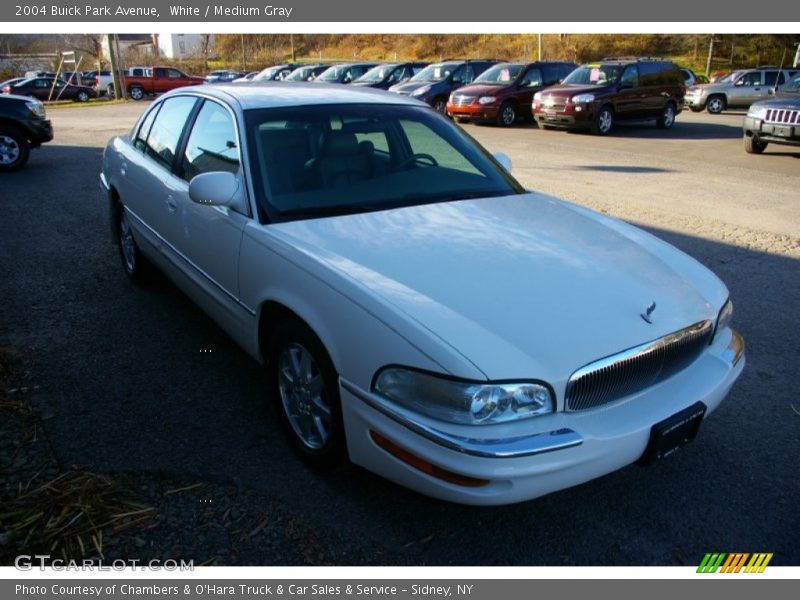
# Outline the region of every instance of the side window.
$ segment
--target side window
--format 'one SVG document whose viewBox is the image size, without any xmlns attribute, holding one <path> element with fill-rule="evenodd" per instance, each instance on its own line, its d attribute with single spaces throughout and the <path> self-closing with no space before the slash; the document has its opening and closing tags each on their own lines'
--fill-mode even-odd
<svg viewBox="0 0 800 600">
<path fill-rule="evenodd" d="M 206 101 L 197 116 L 187 143 L 180 171 L 180 176 L 187 181 L 202 173 L 217 171 L 238 172 L 240 165 L 239 150 L 235 127 L 230 113 L 216 102 Z"/>
<path fill-rule="evenodd" d="M 357 68 L 351 67 L 346 70 L 343 76 L 342 81 L 344 83 L 348 83 L 352 81 L 357 75 Z"/>
<path fill-rule="evenodd" d="M 168 69 L 168 74 L 169 78 L 180 78 L 184 77 L 183 73 L 175 69 Z"/>
<path fill-rule="evenodd" d="M 524 87 L 538 87 L 543 85 L 543 79 L 541 71 L 537 68 L 530 68 L 525 74 L 521 80 L 520 85 Z"/>
<path fill-rule="evenodd" d="M 764 84 L 768 86 L 774 86 L 778 80 L 778 71 L 769 71 L 764 73 Z M 781 73 L 780 82 L 782 84 L 784 80 L 783 77 L 783 73 Z"/>
<path fill-rule="evenodd" d="M 756 86 L 761 84 L 761 72 L 749 72 L 742 76 L 739 81 L 741 81 L 743 86 L 748 87 Z"/>
<path fill-rule="evenodd" d="M 154 76 L 159 78 L 163 77 L 167 77 L 168 73 L 167 74 L 167 69 L 163 68 L 158 68 L 154 69 Z"/>
<path fill-rule="evenodd" d="M 160 108 L 160 104 L 155 106 L 145 115 L 140 124 L 133 137 L 134 139 L 133 144 L 135 148 L 141 151 L 145 151 L 146 142 L 154 120 Z"/>
<path fill-rule="evenodd" d="M 453 73 L 452 78 L 452 82 L 458 84 L 469 82 L 466 77 L 466 69 L 465 65 L 460 65 L 462 66 L 457 67 Z"/>
<path fill-rule="evenodd" d="M 180 137 L 185 125 L 186 121 L 196 102 L 196 98 L 185 96 L 177 96 L 163 101 L 146 141 L 145 148 L 145 154 L 168 169 L 172 166 Z"/>
<path fill-rule="evenodd" d="M 409 69 L 402 67 L 398 67 L 393 70 L 389 78 L 389 83 L 395 83 L 401 81 L 406 74 Z"/>
<path fill-rule="evenodd" d="M 373 150 L 376 152 L 383 153 L 388 155 L 390 151 L 388 142 L 385 131 L 374 131 L 370 132 L 355 132 L 356 138 L 360 145 L 364 142 L 368 142 L 372 144 Z"/>
<path fill-rule="evenodd" d="M 639 85 L 638 68 L 634 65 L 630 65 L 625 68 L 620 80 L 620 84 L 629 87 L 636 87 Z"/>
</svg>

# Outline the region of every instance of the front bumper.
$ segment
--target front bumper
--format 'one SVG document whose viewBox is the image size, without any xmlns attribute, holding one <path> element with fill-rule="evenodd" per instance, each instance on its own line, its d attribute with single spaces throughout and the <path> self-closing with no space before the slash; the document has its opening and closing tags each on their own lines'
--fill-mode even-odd
<svg viewBox="0 0 800 600">
<path fill-rule="evenodd" d="M 561 412 L 520 422 L 485 426 L 454 425 L 437 421 L 403 409 L 345 379 L 341 380 L 340 391 L 349 454 L 352 461 L 401 485 L 443 500 L 474 505 L 499 505 L 524 501 L 579 484 L 614 471 L 637 461 L 647 448 L 653 425 L 702 400 L 711 413 L 725 397 L 744 367 L 743 345 L 740 335 L 729 329 L 718 334 L 712 346 L 694 363 L 680 373 L 640 393 L 595 409 L 569 413 Z M 399 458 L 379 445 L 373 433 L 441 471 L 484 483 L 480 485 L 461 485 L 433 475 Z"/>
<path fill-rule="evenodd" d="M 700 95 L 685 95 L 684 98 L 684 106 L 691 108 L 701 109 L 705 108 L 707 97 Z"/>
<path fill-rule="evenodd" d="M 468 105 L 458 105 L 447 103 L 447 112 L 449 116 L 460 119 L 481 120 L 496 120 L 499 110 L 499 105 L 481 105 L 476 102 Z"/>
<path fill-rule="evenodd" d="M 549 108 L 541 104 L 536 104 L 532 111 L 537 124 L 555 127 L 581 129 L 590 127 L 595 117 L 595 105 L 591 103 L 573 104 L 575 103 L 566 103 L 555 109 Z"/>
<path fill-rule="evenodd" d="M 32 147 L 36 147 L 44 143 L 51 141 L 54 137 L 51 121 L 47 119 L 31 119 L 29 120 L 17 121 L 17 124 L 22 127 Z"/>
<path fill-rule="evenodd" d="M 800 146 L 800 125 L 778 124 L 765 123 L 760 119 L 747 115 L 744 120 L 744 129 L 745 135 L 752 136 L 757 136 L 759 140 L 772 143 L 787 145 Z"/>
</svg>

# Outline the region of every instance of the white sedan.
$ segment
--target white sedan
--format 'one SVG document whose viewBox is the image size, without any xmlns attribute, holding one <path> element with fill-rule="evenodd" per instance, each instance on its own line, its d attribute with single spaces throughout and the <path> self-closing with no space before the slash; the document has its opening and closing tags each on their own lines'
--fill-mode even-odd
<svg viewBox="0 0 800 600">
<path fill-rule="evenodd" d="M 101 179 L 109 200 L 112 230 L 126 275 L 141 283 L 154 265 L 162 270 L 268 370 L 268 391 L 295 451 L 313 466 L 329 467 L 345 458 L 418 492 L 456 502 L 485 505 L 519 502 L 584 482 L 637 461 L 646 463 L 668 456 L 694 437 L 704 417 L 719 405 L 744 367 L 744 343 L 731 325 L 732 307 L 724 283 L 698 262 L 646 232 L 577 205 L 523 189 L 509 174 L 510 162 L 504 155 L 492 156 L 454 124 L 413 99 L 361 88 L 322 85 L 247 83 L 175 90 L 153 103 L 128 135 L 112 138 L 105 151 Z"/>
</svg>

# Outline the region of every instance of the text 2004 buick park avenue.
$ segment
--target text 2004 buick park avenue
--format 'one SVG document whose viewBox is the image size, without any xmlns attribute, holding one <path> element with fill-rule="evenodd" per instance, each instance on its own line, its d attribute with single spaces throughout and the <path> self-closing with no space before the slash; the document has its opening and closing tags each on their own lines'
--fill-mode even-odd
<svg viewBox="0 0 800 600">
<path fill-rule="evenodd" d="M 307 462 L 326 468 L 345 458 L 421 493 L 457 502 L 488 505 L 522 501 L 590 480 L 641 459 L 646 462 L 668 455 L 693 437 L 704 416 L 719 405 L 744 367 L 744 343 L 731 324 L 732 306 L 724 283 L 694 259 L 635 227 L 573 204 L 524 189 L 510 176 L 507 156 L 492 156 L 456 126 L 417 100 L 366 90 L 316 84 L 252 84 L 188 87 L 161 96 L 128 134 L 112 139 L 105 150 L 101 180 L 108 194 L 113 235 L 127 276 L 141 282 L 153 264 L 164 271 L 269 372 L 265 397 L 273 400 L 293 447 Z"/>
</svg>

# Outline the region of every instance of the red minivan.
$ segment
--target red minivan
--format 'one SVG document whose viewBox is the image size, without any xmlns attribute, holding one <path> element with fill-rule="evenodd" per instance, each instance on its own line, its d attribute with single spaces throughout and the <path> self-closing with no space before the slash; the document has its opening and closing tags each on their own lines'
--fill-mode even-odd
<svg viewBox="0 0 800 600">
<path fill-rule="evenodd" d="M 532 119 L 531 108 L 533 95 L 544 88 L 557 83 L 571 72 L 577 65 L 567 62 L 540 61 L 528 63 L 503 63 L 495 65 L 485 71 L 470 84 L 460 88 L 452 93 L 447 104 L 447 113 L 459 122 L 474 121 L 493 121 L 502 126 L 511 126 L 519 117 Z"/>
</svg>

